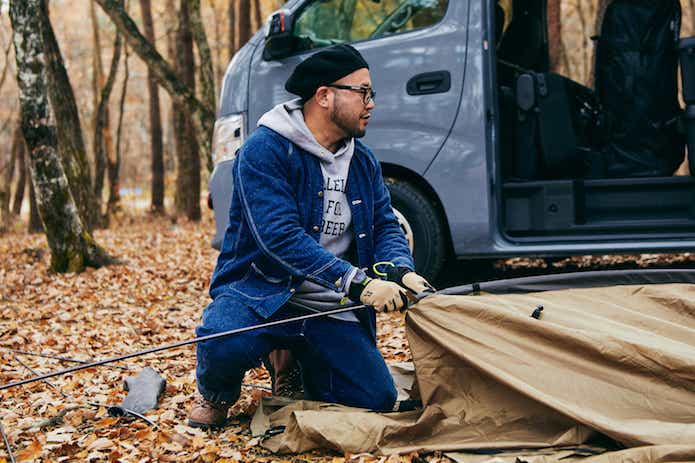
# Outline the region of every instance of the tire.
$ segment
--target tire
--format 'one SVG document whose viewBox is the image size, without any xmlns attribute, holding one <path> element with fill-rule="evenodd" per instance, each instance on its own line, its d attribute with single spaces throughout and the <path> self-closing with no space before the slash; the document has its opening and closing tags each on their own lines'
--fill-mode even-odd
<svg viewBox="0 0 695 463">
<path fill-rule="evenodd" d="M 391 195 L 391 202 L 397 217 L 409 241 L 417 272 L 432 282 L 435 281 L 447 258 L 447 242 L 444 224 L 436 208 L 430 199 L 425 196 L 422 192 L 411 184 L 397 179 L 387 178 L 386 183 Z"/>
</svg>

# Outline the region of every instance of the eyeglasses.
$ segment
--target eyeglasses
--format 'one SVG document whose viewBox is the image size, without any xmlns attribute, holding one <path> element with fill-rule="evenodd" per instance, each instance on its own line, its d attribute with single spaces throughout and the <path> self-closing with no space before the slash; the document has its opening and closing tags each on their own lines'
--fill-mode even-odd
<svg viewBox="0 0 695 463">
<path fill-rule="evenodd" d="M 374 100 L 375 92 L 372 88 L 359 86 L 345 85 L 333 84 L 326 87 L 328 87 L 346 90 L 350 90 L 359 92 L 363 94 L 363 102 L 366 107 L 370 102 Z"/>
</svg>

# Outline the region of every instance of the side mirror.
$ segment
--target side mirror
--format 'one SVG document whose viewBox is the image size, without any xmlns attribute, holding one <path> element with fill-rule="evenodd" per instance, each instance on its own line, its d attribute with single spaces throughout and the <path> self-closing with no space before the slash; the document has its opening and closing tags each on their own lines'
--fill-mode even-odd
<svg viewBox="0 0 695 463">
<path fill-rule="evenodd" d="M 265 27 L 265 44 L 263 54 L 264 60 L 270 60 L 282 58 L 290 55 L 296 50 L 297 38 L 293 36 L 293 18 L 290 10 L 281 10 L 271 15 L 267 21 Z"/>
</svg>

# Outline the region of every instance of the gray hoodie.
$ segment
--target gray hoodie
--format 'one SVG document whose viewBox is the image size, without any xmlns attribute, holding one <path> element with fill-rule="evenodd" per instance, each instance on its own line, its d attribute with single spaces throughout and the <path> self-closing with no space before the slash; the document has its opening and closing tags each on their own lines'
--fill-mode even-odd
<svg viewBox="0 0 695 463">
<path fill-rule="evenodd" d="M 354 138 L 347 139 L 334 154 L 318 143 L 306 124 L 303 116 L 301 99 L 296 99 L 278 105 L 261 117 L 258 124 L 269 128 L 286 138 L 302 149 L 319 158 L 324 181 L 323 200 L 323 218 L 319 243 L 328 251 L 339 257 L 344 256 L 353 240 L 353 229 L 351 223 L 351 213 L 346 194 L 347 179 L 350 162 L 354 152 Z M 325 310 L 339 305 L 344 295 L 306 280 L 298 289 L 292 298 L 313 308 Z M 333 315 L 333 318 L 354 322 L 358 321 L 353 312 L 343 314 Z M 354 270 L 348 277 L 348 284 L 354 275 Z"/>
</svg>

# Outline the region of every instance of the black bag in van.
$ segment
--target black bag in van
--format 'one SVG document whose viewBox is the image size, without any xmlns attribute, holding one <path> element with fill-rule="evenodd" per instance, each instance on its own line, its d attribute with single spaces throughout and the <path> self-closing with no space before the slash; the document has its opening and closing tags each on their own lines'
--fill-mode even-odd
<svg viewBox="0 0 695 463">
<path fill-rule="evenodd" d="M 615 0 L 607 7 L 597 45 L 595 72 L 596 93 L 611 122 L 612 132 L 610 139 L 601 153 L 605 177 L 671 176 L 683 159 L 684 140 L 678 129 L 678 117 L 681 110 L 678 100 L 677 70 L 678 62 L 677 42 L 680 30 L 681 8 L 678 0 Z"/>
</svg>

